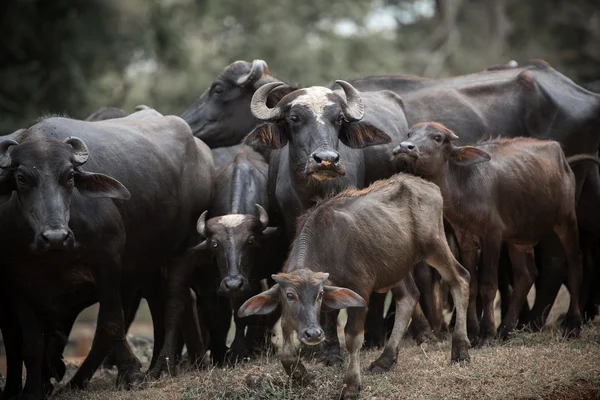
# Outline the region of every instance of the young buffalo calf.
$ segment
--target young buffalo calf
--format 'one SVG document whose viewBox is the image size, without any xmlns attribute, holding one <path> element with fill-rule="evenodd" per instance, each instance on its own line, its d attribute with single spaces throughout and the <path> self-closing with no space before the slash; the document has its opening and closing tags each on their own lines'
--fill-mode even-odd
<svg viewBox="0 0 600 400">
<path fill-rule="evenodd" d="M 577 336 L 580 330 L 579 289 L 581 284 L 582 262 L 578 242 L 578 232 L 575 211 L 575 177 L 558 142 L 526 138 L 496 139 L 469 146 L 457 147 L 451 143 L 459 137 L 440 123 L 418 123 L 408 131 L 408 139 L 393 151 L 405 167 L 439 186 L 444 199 L 444 215 L 456 232 L 463 263 L 472 275 L 468 322 L 470 338 L 475 340 L 479 334 L 479 344 L 486 344 L 496 333 L 494 315 L 494 300 L 498 286 L 498 262 L 502 243 L 507 242 L 514 275 L 514 289 L 510 304 L 499 330 L 504 338 L 516 325 L 519 312 L 537 275 L 533 257 L 533 246 L 545 235 L 554 231 L 558 236 L 565 250 L 569 266 L 568 281 L 571 298 L 567 324 L 567 333 Z M 478 249 L 482 250 L 479 281 L 483 312 L 480 333 L 476 311 L 477 281 L 475 275 Z"/>
<path fill-rule="evenodd" d="M 452 362 L 469 361 L 466 316 L 470 274 L 454 259 L 445 239 L 442 213 L 443 201 L 439 190 L 436 186 L 421 179 L 405 174 L 398 174 L 387 180 L 379 181 L 364 190 L 350 189 L 316 205 L 299 220 L 297 234 L 283 272 L 272 277 L 278 283 L 270 289 L 248 300 L 239 310 L 239 316 L 270 313 L 281 303 L 282 315 L 283 346 L 281 360 L 286 371 L 295 379 L 304 379 L 307 375 L 305 368 L 296 358 L 292 341 L 294 330 L 302 343 L 316 345 L 326 338 L 317 318 L 322 304 L 333 309 L 349 308 L 345 330 L 346 344 L 350 360 L 345 376 L 343 398 L 353 398 L 358 394 L 360 383 L 359 352 L 363 341 L 364 322 L 371 291 L 382 293 L 391 290 L 395 297 L 396 309 L 394 328 L 381 356 L 371 365 L 371 372 L 388 371 L 397 359 L 399 343 L 420 295 L 411 275 L 411 270 L 416 263 L 424 261 L 437 269 L 450 286 L 457 310 L 456 327 L 452 339 Z"/>
</svg>

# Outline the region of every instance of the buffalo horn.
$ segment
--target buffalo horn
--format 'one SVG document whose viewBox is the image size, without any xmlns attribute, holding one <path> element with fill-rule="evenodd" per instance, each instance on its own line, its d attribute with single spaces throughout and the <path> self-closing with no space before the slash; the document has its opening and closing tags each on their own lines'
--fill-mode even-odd
<svg viewBox="0 0 600 400">
<path fill-rule="evenodd" d="M 82 165 L 88 160 L 89 156 L 89 151 L 87 147 L 84 142 L 80 139 L 74 136 L 70 136 L 63 141 L 72 146 L 73 150 L 73 156 L 74 164 L 78 165 Z"/>
<path fill-rule="evenodd" d="M 197 222 L 197 231 L 201 236 L 205 238 L 207 237 L 206 230 L 206 218 L 208 210 L 207 210 L 202 213 Z"/>
<path fill-rule="evenodd" d="M 245 75 L 243 75 L 237 80 L 237 84 L 242 87 L 253 84 L 254 83 L 261 78 L 264 73 L 264 71 L 268 69 L 268 67 L 265 61 L 258 59 L 253 61 L 251 69 L 249 73 Z"/>
<path fill-rule="evenodd" d="M 272 109 L 268 108 L 266 104 L 267 98 L 271 91 L 276 88 L 285 84 L 281 82 L 272 82 L 264 85 L 257 90 L 254 94 L 252 98 L 251 105 L 251 110 L 253 114 L 257 119 L 265 121 L 272 121 L 280 118 L 281 114 L 281 109 L 278 105 Z"/>
<path fill-rule="evenodd" d="M 8 152 L 9 147 L 15 145 L 19 145 L 17 144 L 19 143 L 14 140 L 10 139 L 7 139 L 0 142 L 0 168 L 5 168 L 11 165 L 11 158 Z"/>
<path fill-rule="evenodd" d="M 341 80 L 334 81 L 341 86 L 344 91 L 346 96 L 347 110 L 347 118 L 351 121 L 357 121 L 363 118 L 364 114 L 364 105 L 361 98 L 360 93 L 349 83 L 345 81 Z"/>
<path fill-rule="evenodd" d="M 264 208 L 258 204 L 256 204 L 256 206 L 259 212 L 259 219 L 261 223 L 262 228 L 262 232 L 263 231 L 267 228 L 269 223 L 269 219 L 268 214 Z"/>
</svg>

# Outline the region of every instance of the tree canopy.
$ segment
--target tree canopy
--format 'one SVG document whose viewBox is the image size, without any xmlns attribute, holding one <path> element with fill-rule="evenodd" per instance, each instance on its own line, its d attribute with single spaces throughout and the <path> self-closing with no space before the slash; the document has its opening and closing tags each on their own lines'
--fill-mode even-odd
<svg viewBox="0 0 600 400">
<path fill-rule="evenodd" d="M 331 0 L 326 2 L 318 0 L 241 1 L 237 0 L 4 0 L 0 5 L 0 134 L 6 134 L 29 124 L 44 113 L 59 113 L 82 119 L 102 106 L 122 107 L 131 112 L 136 104 L 147 104 L 166 114 L 179 114 L 202 93 L 227 64 L 239 59 L 264 59 L 276 76 L 299 85 L 326 84 L 332 80 L 379 74 L 402 73 L 436 77 L 469 73 L 513 59 L 521 62 L 540 57 L 580 84 L 600 79 L 600 4 L 595 0 L 562 1 L 558 0 L 492 0 L 484 2 L 472 0 Z"/>
</svg>

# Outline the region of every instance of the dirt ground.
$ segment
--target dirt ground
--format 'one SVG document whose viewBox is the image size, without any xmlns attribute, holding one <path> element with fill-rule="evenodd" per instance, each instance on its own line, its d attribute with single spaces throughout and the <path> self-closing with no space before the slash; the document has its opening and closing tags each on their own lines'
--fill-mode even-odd
<svg viewBox="0 0 600 400">
<path fill-rule="evenodd" d="M 440 343 L 428 343 L 418 346 L 410 338 L 404 341 L 397 364 L 389 373 L 371 374 L 367 372 L 368 365 L 379 355 L 379 351 L 364 351 L 361 358 L 362 382 L 361 398 L 374 400 L 379 399 L 589 399 L 600 398 L 600 319 L 584 327 L 581 338 L 569 341 L 562 337 L 560 330 L 550 323 L 542 333 L 518 332 L 505 342 L 498 342 L 486 349 L 471 349 L 472 363 L 462 366 L 450 365 L 450 338 Z M 121 391 L 114 388 L 116 370 L 98 370 L 86 391 L 67 391 L 53 397 L 58 400 L 73 400 L 78 399 L 105 400 L 145 399 L 149 400 L 186 399 L 322 399 L 337 398 L 341 390 L 344 368 L 323 366 L 313 361 L 304 362 L 306 366 L 316 377 L 313 382 L 302 386 L 289 381 L 275 354 L 263 354 L 260 358 L 233 367 L 221 368 L 208 368 L 198 371 L 182 370 L 178 376 L 147 383 L 141 391 Z M 550 315 L 552 321 L 568 307 L 568 296 L 564 287 Z M 69 367 L 70 374 L 76 369 L 76 363 Z"/>
</svg>

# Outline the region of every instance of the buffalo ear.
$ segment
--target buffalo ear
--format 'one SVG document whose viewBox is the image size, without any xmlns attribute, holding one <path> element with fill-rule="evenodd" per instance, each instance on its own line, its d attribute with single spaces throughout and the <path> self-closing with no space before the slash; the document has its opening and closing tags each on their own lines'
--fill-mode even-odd
<svg viewBox="0 0 600 400">
<path fill-rule="evenodd" d="M 87 197 L 98 198 L 110 198 L 123 200 L 127 200 L 132 196 L 125 186 L 117 180 L 106 175 L 98 173 L 91 173 L 83 171 L 76 171 L 75 176 L 75 186 L 81 194 Z"/>
<path fill-rule="evenodd" d="M 358 294 L 350 289 L 325 285 L 324 290 L 323 303 L 328 307 L 334 309 L 340 309 L 352 307 L 366 307 L 366 301 Z"/>
<path fill-rule="evenodd" d="M 244 143 L 256 149 L 257 148 L 278 149 L 284 147 L 287 143 L 287 139 L 284 133 L 276 123 L 263 123 L 254 128 L 243 140 Z"/>
<path fill-rule="evenodd" d="M 467 166 L 489 161 L 491 157 L 488 153 L 484 152 L 484 151 L 472 146 L 463 146 L 461 147 L 455 147 L 452 152 L 450 158 L 451 161 L 458 165 Z"/>
<path fill-rule="evenodd" d="M 392 141 L 391 137 L 381 130 L 372 125 L 365 122 L 356 121 L 358 122 L 354 122 L 344 123 L 340 130 L 339 137 L 342 142 L 349 147 L 357 149 L 363 148 L 371 146 L 390 143 Z"/>
<path fill-rule="evenodd" d="M 7 175 L 0 175 L 0 204 L 7 202 L 12 197 L 12 193 L 15 189 L 14 180 L 13 178 Z"/>
<path fill-rule="evenodd" d="M 270 313 L 276 309 L 280 302 L 279 293 L 279 285 L 276 284 L 268 290 L 252 297 L 245 302 L 238 310 L 238 316 L 241 318 L 247 317 L 251 315 L 264 315 Z"/>
</svg>

